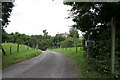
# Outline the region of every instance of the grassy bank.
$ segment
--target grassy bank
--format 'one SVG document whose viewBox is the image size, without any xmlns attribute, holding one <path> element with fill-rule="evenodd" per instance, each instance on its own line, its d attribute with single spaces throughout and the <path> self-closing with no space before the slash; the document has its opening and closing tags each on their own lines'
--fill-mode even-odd
<svg viewBox="0 0 120 80">
<path fill-rule="evenodd" d="M 2 54 L 2 67 L 3 69 L 8 67 L 12 65 L 13 64 L 26 60 L 39 55 L 42 51 L 38 49 L 39 50 L 35 50 L 31 48 L 28 49 L 30 50 L 27 49 L 28 47 L 24 45 L 20 45 L 19 48 L 19 53 L 17 53 L 17 44 L 9 43 L 3 43 L 2 46 L 5 51 L 7 55 L 8 56 L 6 56 Z M 11 53 L 12 53 L 10 56 L 10 45 L 11 47 Z"/>
<path fill-rule="evenodd" d="M 99 73 L 94 71 L 88 71 L 90 67 L 89 66 L 87 63 L 87 59 L 85 54 L 85 50 L 84 52 L 82 47 L 78 47 L 78 51 L 79 52 L 75 53 L 75 48 L 73 47 L 74 48 L 69 49 L 71 48 L 63 49 L 49 49 L 49 51 L 53 51 L 61 53 L 65 55 L 70 58 L 74 59 L 76 62 L 81 72 L 79 75 L 80 78 L 109 78 L 109 76 L 102 74 Z"/>
</svg>

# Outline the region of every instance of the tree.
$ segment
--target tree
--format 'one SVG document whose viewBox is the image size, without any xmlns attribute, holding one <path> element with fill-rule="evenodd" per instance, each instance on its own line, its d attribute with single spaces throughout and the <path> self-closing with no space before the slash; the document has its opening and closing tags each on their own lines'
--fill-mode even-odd
<svg viewBox="0 0 120 80">
<path fill-rule="evenodd" d="M 67 38 L 64 37 L 60 34 L 56 34 L 55 38 L 54 36 L 53 39 L 54 45 L 59 48 L 60 48 L 60 42 L 65 40 Z"/>
<path fill-rule="evenodd" d="M 73 18 L 72 20 L 76 23 L 75 26 L 75 27 L 83 32 L 84 32 L 84 36 L 87 41 L 88 34 L 89 36 L 90 34 L 90 38 L 96 42 L 96 44 L 92 51 L 91 56 L 91 57 L 95 59 L 95 61 L 98 61 L 98 64 L 102 59 L 104 66 L 105 66 L 108 68 L 104 70 L 109 73 L 110 69 L 109 71 L 109 66 L 107 65 L 110 65 L 109 58 L 111 50 L 110 44 L 111 46 L 111 41 L 113 38 L 112 39 L 110 38 L 111 34 L 111 30 L 110 26 L 107 26 L 108 22 L 110 22 L 113 16 L 113 19 L 114 17 L 116 23 L 116 27 L 117 29 L 115 33 L 116 33 L 116 40 L 117 38 L 116 43 L 117 43 L 116 45 L 120 44 L 120 39 L 118 33 L 120 34 L 119 29 L 120 31 L 120 22 L 119 24 L 120 19 L 117 17 L 120 17 L 120 12 L 118 12 L 120 8 L 120 2 L 116 3 L 84 3 L 72 2 L 68 2 L 70 3 L 66 3 L 64 4 L 72 6 L 72 9 L 70 11 L 70 16 L 67 18 Z M 110 67 L 114 66 L 115 59 L 111 57 L 114 57 L 119 61 L 119 59 L 117 59 L 119 57 L 118 54 L 120 55 L 120 53 L 116 53 L 116 57 L 114 55 L 110 57 L 112 58 L 111 62 L 112 66 Z M 115 70 L 119 71 L 119 68 L 113 69 L 111 68 L 111 72 L 113 76 L 114 75 L 116 71 Z M 118 46 L 116 48 L 116 52 L 119 51 L 118 47 L 120 48 L 120 46 Z M 100 70 L 102 71 L 104 68 L 99 67 L 99 71 Z M 120 77 L 120 75 L 118 74 L 116 75 Z M 108 61 L 107 64 L 104 62 Z M 114 44 L 112 47 L 115 46 Z M 118 64 L 119 65 L 120 63 Z"/>
<path fill-rule="evenodd" d="M 3 43 L 9 39 L 7 32 L 3 29 L 2 30 L 2 43 Z"/>
<path fill-rule="evenodd" d="M 70 35 L 68 36 L 73 37 L 74 37 L 75 34 L 78 39 L 79 37 L 78 30 L 74 27 L 76 26 L 74 24 L 69 30 Z"/>
<path fill-rule="evenodd" d="M 60 43 L 62 48 L 66 48 L 67 51 L 67 45 L 66 41 L 61 41 Z"/>
<path fill-rule="evenodd" d="M 48 33 L 45 29 L 44 31 L 43 29 L 44 39 L 47 39 L 48 37 Z"/>
<path fill-rule="evenodd" d="M 78 40 L 78 42 L 77 46 L 79 47 L 83 47 L 83 43 L 82 43 L 84 38 L 81 36 L 80 36 Z"/>
<path fill-rule="evenodd" d="M 77 36 L 76 32 L 73 37 L 74 45 L 76 48 L 76 54 L 77 52 L 77 42 L 78 40 L 76 34 Z"/>
<path fill-rule="evenodd" d="M 2 33 L 1 34 L 3 26 L 7 26 L 9 21 L 8 19 L 10 16 L 11 11 L 12 13 L 12 7 L 14 6 L 12 2 L 7 3 L 9 2 L 2 2 L 2 9 L 0 11 L 2 10 L 2 25 L 1 25 L 0 26 L 0 50 L 2 47 L 2 51 L 4 51 L 4 50 L 1 45 L 2 43 L 2 38 L 4 39 L 6 38 L 2 37 Z M 0 25 L 1 23 L 0 21 Z M 1 3 L 0 2 L 0 4 L 1 4 Z M 0 5 L 0 7 L 1 7 L 1 6 Z M 0 14 L 0 16 L 1 16 L 1 15 Z"/>
<path fill-rule="evenodd" d="M 13 6 L 14 6 L 12 2 L 2 2 L 2 28 L 3 26 L 7 27 L 7 25 L 8 25 L 10 21 L 7 19 L 9 18 L 12 11 Z"/>
<path fill-rule="evenodd" d="M 70 47 L 70 51 L 71 51 L 71 47 L 73 47 L 74 41 L 72 37 L 68 37 L 65 41 L 65 42 L 68 48 L 69 47 Z"/>
<path fill-rule="evenodd" d="M 54 46 L 54 44 L 52 40 L 50 39 L 43 39 L 40 41 L 39 42 L 38 48 L 44 51 L 48 48 L 50 48 Z"/>
<path fill-rule="evenodd" d="M 75 25 L 73 25 L 72 28 L 70 28 L 69 32 L 71 37 L 73 37 L 74 43 L 75 48 L 76 46 L 76 54 L 77 52 L 77 40 L 79 37 L 79 35 L 77 29 L 76 30 Z"/>
<path fill-rule="evenodd" d="M 29 46 L 35 49 L 38 44 L 39 41 L 38 40 L 35 36 L 31 36 L 29 45 L 31 45 Z"/>
<path fill-rule="evenodd" d="M 72 47 L 74 43 L 74 41 L 72 37 L 68 37 L 65 41 L 67 43 L 67 47 Z"/>
</svg>

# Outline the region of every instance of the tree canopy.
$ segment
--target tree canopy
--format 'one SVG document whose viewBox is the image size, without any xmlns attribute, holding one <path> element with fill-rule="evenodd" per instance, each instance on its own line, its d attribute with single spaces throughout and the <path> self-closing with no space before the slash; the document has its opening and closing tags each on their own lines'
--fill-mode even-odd
<svg viewBox="0 0 120 80">
<path fill-rule="evenodd" d="M 10 22 L 8 18 L 10 17 L 12 10 L 12 9 L 14 5 L 12 2 L 2 2 L 2 27 L 4 27 L 5 26 L 6 28 L 9 23 Z"/>
</svg>

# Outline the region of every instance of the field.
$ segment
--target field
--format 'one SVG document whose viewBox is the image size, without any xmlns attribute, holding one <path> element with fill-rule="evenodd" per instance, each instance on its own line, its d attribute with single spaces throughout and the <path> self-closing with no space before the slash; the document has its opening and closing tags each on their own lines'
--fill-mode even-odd
<svg viewBox="0 0 120 80">
<path fill-rule="evenodd" d="M 17 52 L 17 44 L 9 43 L 3 43 L 2 46 L 5 51 L 7 55 L 7 56 L 3 54 L 2 55 L 2 67 L 3 69 L 8 67 L 12 65 L 13 64 L 26 60 L 39 55 L 42 51 L 38 49 L 39 50 L 35 50 L 31 48 L 30 47 L 28 51 L 28 47 L 24 45 L 20 45 L 19 48 L 19 52 Z M 10 45 L 11 47 L 11 55 L 10 52 Z"/>
<path fill-rule="evenodd" d="M 71 58 L 76 61 L 77 64 L 81 72 L 79 73 L 79 77 L 82 78 L 109 78 L 109 76 L 107 75 L 101 74 L 97 72 L 93 71 L 88 71 L 90 67 L 89 66 L 87 63 L 88 60 L 87 59 L 85 54 L 86 52 L 82 49 L 84 48 L 80 47 L 77 48 L 78 50 L 77 54 L 75 51 L 76 50 L 73 46 L 70 50 L 70 48 L 63 49 L 57 48 L 59 49 L 49 49 L 49 51 L 53 51 L 58 52 L 63 54 L 69 58 Z"/>
</svg>

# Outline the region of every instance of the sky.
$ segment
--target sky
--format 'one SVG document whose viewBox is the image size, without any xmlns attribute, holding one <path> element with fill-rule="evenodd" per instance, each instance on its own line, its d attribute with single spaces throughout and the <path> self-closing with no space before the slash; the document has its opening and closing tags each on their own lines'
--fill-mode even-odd
<svg viewBox="0 0 120 80">
<path fill-rule="evenodd" d="M 47 29 L 48 35 L 50 35 L 54 36 L 58 33 L 65 33 L 65 32 L 69 33 L 69 28 L 71 27 L 67 27 L 72 25 L 75 23 L 71 20 L 73 19 L 66 19 L 66 16 L 67 18 L 69 13 L 70 12 L 66 11 L 71 9 L 71 6 L 68 6 L 63 4 L 63 0 L 53 0 L 55 1 L 51 0 L 15 0 L 15 6 L 13 8 L 13 12 L 12 10 L 11 17 L 8 19 L 11 21 L 8 26 L 5 30 L 9 33 L 14 32 L 12 33 L 18 32 L 22 34 L 31 35 L 41 35 L 39 34 L 43 35 L 43 30 Z M 81 36 L 81 32 L 79 32 L 80 34 Z"/>
</svg>

